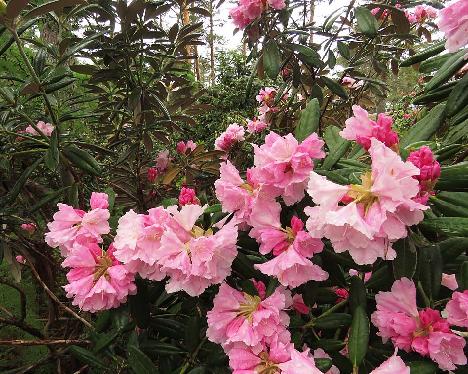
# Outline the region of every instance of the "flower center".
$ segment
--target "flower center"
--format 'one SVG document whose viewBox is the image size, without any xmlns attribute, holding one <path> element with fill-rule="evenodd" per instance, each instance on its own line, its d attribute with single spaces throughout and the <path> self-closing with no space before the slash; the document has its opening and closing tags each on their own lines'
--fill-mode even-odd
<svg viewBox="0 0 468 374">
<path fill-rule="evenodd" d="M 296 235 L 291 227 L 286 227 L 285 229 L 281 228 L 281 232 L 282 230 L 286 235 L 286 240 L 290 243 L 294 242 L 295 237 Z"/>
<path fill-rule="evenodd" d="M 240 304 L 237 316 L 242 316 L 250 320 L 251 322 L 253 313 L 258 310 L 257 309 L 261 302 L 261 298 L 257 295 L 253 296 L 246 293 L 244 293 L 244 296 L 245 302 Z"/>
<path fill-rule="evenodd" d="M 357 203 L 363 204 L 365 213 L 366 214 L 373 204 L 378 201 L 378 196 L 374 195 L 371 190 L 372 184 L 372 179 L 371 174 L 372 173 L 368 172 L 361 175 L 362 184 L 360 185 L 354 184 L 350 185 L 350 188 L 347 194 L 350 197 Z"/>
<path fill-rule="evenodd" d="M 245 190 L 251 195 L 253 195 L 254 190 L 253 186 L 248 183 L 244 183 L 239 186 L 239 187 L 244 189 Z"/>
<path fill-rule="evenodd" d="M 197 238 L 204 236 L 209 236 L 213 235 L 213 232 L 211 228 L 205 231 L 204 229 L 198 226 L 193 226 L 193 227 L 190 233 L 191 233 L 192 237 Z"/>
<path fill-rule="evenodd" d="M 108 253 L 103 252 L 102 256 L 99 257 L 98 260 L 97 264 L 95 268 L 94 277 L 93 279 L 95 283 L 96 282 L 103 276 L 105 276 L 108 280 L 108 276 L 107 269 L 112 266 L 112 259 L 106 254 Z"/>
<path fill-rule="evenodd" d="M 275 363 L 271 361 L 267 353 L 263 352 L 259 354 L 259 356 L 262 360 L 260 364 L 255 367 L 256 372 L 259 374 L 273 374 L 280 373 L 279 369 Z"/>
</svg>

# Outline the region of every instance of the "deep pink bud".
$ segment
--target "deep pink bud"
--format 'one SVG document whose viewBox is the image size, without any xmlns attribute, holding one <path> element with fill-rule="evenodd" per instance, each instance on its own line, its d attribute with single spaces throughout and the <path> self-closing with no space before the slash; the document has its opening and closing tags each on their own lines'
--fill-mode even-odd
<svg viewBox="0 0 468 374">
<path fill-rule="evenodd" d="M 197 197 L 196 198 L 196 193 L 194 189 L 186 187 L 182 187 L 181 191 L 180 192 L 178 200 L 180 206 L 188 205 L 192 204 L 193 205 L 199 205 L 199 201 Z"/>
</svg>

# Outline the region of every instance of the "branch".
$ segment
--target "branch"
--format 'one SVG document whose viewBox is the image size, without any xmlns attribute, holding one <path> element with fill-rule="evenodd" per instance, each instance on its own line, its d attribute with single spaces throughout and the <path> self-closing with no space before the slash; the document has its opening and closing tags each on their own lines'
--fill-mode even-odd
<svg viewBox="0 0 468 374">
<path fill-rule="evenodd" d="M 68 339 L 60 339 L 56 340 L 52 339 L 45 339 L 43 340 L 0 340 L 0 346 L 4 345 L 21 346 L 25 346 L 48 345 L 87 345 L 92 343 L 88 340 Z"/>
</svg>

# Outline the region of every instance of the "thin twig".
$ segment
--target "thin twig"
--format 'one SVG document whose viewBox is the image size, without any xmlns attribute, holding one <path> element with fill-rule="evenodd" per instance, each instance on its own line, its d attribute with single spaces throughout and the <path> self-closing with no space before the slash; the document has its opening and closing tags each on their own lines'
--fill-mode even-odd
<svg viewBox="0 0 468 374">
<path fill-rule="evenodd" d="M 47 345 L 87 345 L 92 343 L 88 340 L 70 339 L 45 339 L 43 340 L 0 340 L 0 346 L 4 345 L 21 346 L 26 346 Z"/>
</svg>

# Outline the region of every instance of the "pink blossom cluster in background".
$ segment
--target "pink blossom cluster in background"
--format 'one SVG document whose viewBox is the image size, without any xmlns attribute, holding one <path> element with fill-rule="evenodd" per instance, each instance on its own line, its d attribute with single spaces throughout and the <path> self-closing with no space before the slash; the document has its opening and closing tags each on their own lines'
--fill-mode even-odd
<svg viewBox="0 0 468 374">
<path fill-rule="evenodd" d="M 437 10 L 430 6 L 420 5 L 419 5 L 415 7 L 413 11 L 405 11 L 405 14 L 407 18 L 410 23 L 417 23 L 421 24 L 428 21 L 433 20 L 437 17 Z"/>
<path fill-rule="evenodd" d="M 45 121 L 41 121 L 37 122 L 36 127 L 46 136 L 50 137 L 54 129 L 54 127 L 52 124 L 44 122 Z M 40 134 L 32 125 L 28 125 L 24 130 L 18 132 L 19 134 L 23 133 L 28 134 L 34 136 L 39 136 Z"/>
<path fill-rule="evenodd" d="M 245 130 L 243 126 L 234 123 L 229 125 L 227 129 L 215 140 L 215 149 L 222 151 L 227 152 L 231 149 L 234 144 L 244 141 Z"/>
<path fill-rule="evenodd" d="M 467 365 L 467 359 L 463 351 L 466 343 L 462 337 L 457 335 L 450 330 L 450 323 L 457 322 L 459 317 L 466 323 L 468 300 L 465 294 L 455 292 L 452 301 L 447 304 L 448 319 L 442 318 L 439 311 L 430 308 L 418 309 L 416 303 L 416 288 L 413 282 L 405 277 L 394 282 L 390 292 L 380 292 L 376 295 L 377 309 L 371 316 L 372 323 L 379 329 L 378 334 L 384 342 L 391 340 L 395 347 L 407 351 L 413 351 L 423 356 L 428 356 L 444 370 L 455 370 L 457 365 Z M 458 297 L 458 294 L 464 295 L 464 300 Z"/>
<path fill-rule="evenodd" d="M 233 20 L 234 24 L 240 29 L 243 29 L 255 20 L 259 18 L 264 11 L 270 7 L 276 10 L 284 9 L 286 5 L 284 0 L 239 0 L 238 5 L 234 8 L 229 11 L 229 15 Z"/>
<path fill-rule="evenodd" d="M 177 153 L 184 155 L 188 153 L 193 152 L 197 146 L 192 140 L 188 140 L 187 142 L 181 141 L 178 142 L 176 146 L 176 149 Z"/>
</svg>

